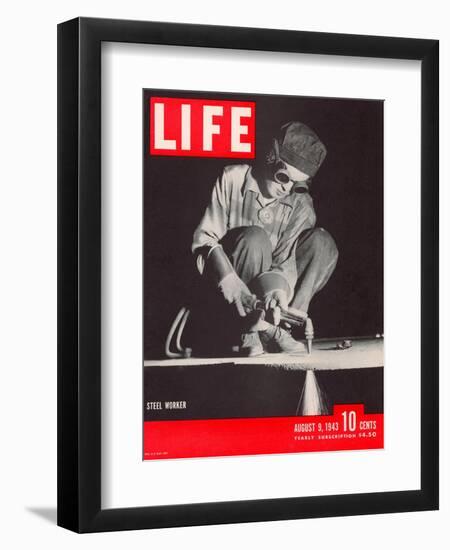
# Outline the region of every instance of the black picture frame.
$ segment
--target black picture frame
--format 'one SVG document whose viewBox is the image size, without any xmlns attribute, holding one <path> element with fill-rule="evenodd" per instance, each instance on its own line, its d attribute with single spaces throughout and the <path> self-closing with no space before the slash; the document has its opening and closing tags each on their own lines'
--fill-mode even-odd
<svg viewBox="0 0 450 550">
<path fill-rule="evenodd" d="M 438 445 L 438 171 L 439 132 L 438 89 L 439 42 L 435 40 L 366 36 L 264 29 L 83 18 L 78 18 L 58 25 L 58 525 L 77 532 L 90 532 L 182 526 L 430 510 L 438 509 L 439 450 Z M 127 508 L 103 510 L 101 506 L 101 151 L 101 45 L 103 41 L 151 44 L 417 60 L 421 62 L 421 434 L 421 490 L 177 505 Z"/>
</svg>

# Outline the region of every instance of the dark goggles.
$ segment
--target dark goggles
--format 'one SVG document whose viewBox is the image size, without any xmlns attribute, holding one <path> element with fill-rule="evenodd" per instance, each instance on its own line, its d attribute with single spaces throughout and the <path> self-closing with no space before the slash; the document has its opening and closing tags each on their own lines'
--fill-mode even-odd
<svg viewBox="0 0 450 550">
<path fill-rule="evenodd" d="M 285 185 L 289 183 L 297 184 L 301 183 L 291 179 L 287 171 L 286 170 L 286 166 L 283 161 L 279 160 L 274 166 L 274 170 L 273 177 L 274 181 L 281 185 Z"/>
<path fill-rule="evenodd" d="M 281 185 L 286 185 L 292 182 L 295 192 L 305 192 L 308 187 L 306 182 L 302 182 L 294 180 L 291 178 L 287 170 L 287 166 L 284 162 L 279 155 L 279 148 L 277 140 L 274 140 L 274 145 L 273 150 L 275 158 L 273 164 L 273 168 L 272 177 L 275 182 Z"/>
</svg>

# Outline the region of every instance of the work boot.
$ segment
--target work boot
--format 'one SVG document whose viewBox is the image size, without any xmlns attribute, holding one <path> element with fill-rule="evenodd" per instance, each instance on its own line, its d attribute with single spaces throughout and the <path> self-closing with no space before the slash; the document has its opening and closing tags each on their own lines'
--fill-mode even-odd
<svg viewBox="0 0 450 550">
<path fill-rule="evenodd" d="M 277 352 L 288 353 L 303 353 L 307 350 L 303 343 L 296 340 L 290 335 L 290 333 L 279 326 L 271 325 L 267 329 L 259 332 L 261 342 L 266 351 L 277 353 Z"/>
<path fill-rule="evenodd" d="M 241 344 L 239 348 L 239 355 L 246 357 L 253 357 L 264 354 L 264 349 L 262 345 L 260 340 L 259 333 L 255 331 L 241 334 Z"/>
</svg>

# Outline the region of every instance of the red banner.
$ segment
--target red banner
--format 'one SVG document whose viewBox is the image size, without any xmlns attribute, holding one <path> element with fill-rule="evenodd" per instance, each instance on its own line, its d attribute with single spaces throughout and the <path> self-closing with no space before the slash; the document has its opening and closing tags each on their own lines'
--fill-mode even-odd
<svg viewBox="0 0 450 550">
<path fill-rule="evenodd" d="M 150 155 L 238 158 L 255 158 L 255 102 L 217 100 L 150 97 Z"/>
<path fill-rule="evenodd" d="M 377 449 L 384 447 L 383 414 L 365 414 L 363 404 L 339 405 L 334 406 L 333 415 L 234 419 L 151 421 L 144 422 L 144 460 L 173 458 L 291 453 L 322 451 Z"/>
</svg>

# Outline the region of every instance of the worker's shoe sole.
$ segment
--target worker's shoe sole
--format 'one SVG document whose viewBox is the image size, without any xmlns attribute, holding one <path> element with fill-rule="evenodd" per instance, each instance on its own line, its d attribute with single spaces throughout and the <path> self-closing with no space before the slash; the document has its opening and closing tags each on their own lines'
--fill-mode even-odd
<svg viewBox="0 0 450 550">
<path fill-rule="evenodd" d="M 252 332 L 248 333 L 241 334 L 241 344 L 239 348 L 239 355 L 243 357 L 255 357 L 264 354 L 264 348 L 261 342 L 258 332 Z"/>
<path fill-rule="evenodd" d="M 298 354 L 307 352 L 306 347 L 303 343 L 296 340 L 285 330 L 278 326 L 271 325 L 269 328 L 259 333 L 261 342 L 265 350 L 269 352 L 277 353 Z"/>
</svg>

